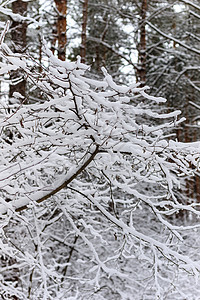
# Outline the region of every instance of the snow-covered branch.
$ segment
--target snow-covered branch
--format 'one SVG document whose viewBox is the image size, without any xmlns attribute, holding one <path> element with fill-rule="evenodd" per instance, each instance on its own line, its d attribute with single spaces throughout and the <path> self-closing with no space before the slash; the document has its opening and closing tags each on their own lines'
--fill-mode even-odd
<svg viewBox="0 0 200 300">
<path fill-rule="evenodd" d="M 199 163 L 200 147 L 199 143 L 180 143 L 169 138 L 170 134 L 185 119 L 180 117 L 181 112 L 160 113 L 160 108 L 166 99 L 149 95 L 146 87 L 140 88 L 138 84 L 118 85 L 103 67 L 103 79 L 99 80 L 92 79 L 87 65 L 81 63 L 80 58 L 75 62 L 61 61 L 53 55 L 44 42 L 44 56 L 46 60 L 39 73 L 37 62 L 29 56 L 12 52 L 2 40 L 0 52 L 0 75 L 4 76 L 17 69 L 24 73 L 29 85 L 29 94 L 26 100 L 18 93 L 14 93 L 12 100 L 0 113 L 0 191 L 1 233 L 4 238 L 0 246 L 2 255 L 6 256 L 10 266 L 7 270 L 3 268 L 6 278 L 10 276 L 9 269 L 23 264 L 24 268 L 18 270 L 23 281 L 15 287 L 10 281 L 8 290 L 5 280 L 1 287 L 6 295 L 22 295 L 26 285 L 30 297 L 33 290 L 36 298 L 63 299 L 74 294 L 70 287 L 78 283 L 80 291 L 95 287 L 99 290 L 108 278 L 125 281 L 127 293 L 132 295 L 131 280 L 139 285 L 142 280 L 138 271 L 143 263 L 146 278 L 154 278 L 152 285 L 161 296 L 164 291 L 165 277 L 170 278 L 171 270 L 177 267 L 197 277 L 200 270 L 199 257 L 191 257 L 190 253 L 184 254 L 186 247 L 184 243 L 186 232 L 198 229 L 199 206 L 180 197 L 179 189 L 185 185 L 185 177 L 190 178 L 199 171 Z M 174 218 L 182 211 L 189 213 L 194 223 L 184 226 L 184 221 L 177 225 Z M 33 92 L 37 94 L 40 101 L 32 104 L 29 97 Z M 112 279 L 109 283 L 108 300 L 113 290 Z M 75 244 L 82 251 L 71 251 Z M 136 267 L 135 273 L 131 269 L 129 261 Z M 86 300 L 89 294 L 84 294 Z"/>
</svg>

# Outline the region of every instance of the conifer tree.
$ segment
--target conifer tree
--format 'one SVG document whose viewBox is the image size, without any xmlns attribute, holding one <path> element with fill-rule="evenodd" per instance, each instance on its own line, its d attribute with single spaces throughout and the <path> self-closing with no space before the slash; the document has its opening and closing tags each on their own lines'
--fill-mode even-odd
<svg viewBox="0 0 200 300">
<path fill-rule="evenodd" d="M 67 10 L 67 0 L 54 0 L 55 2 L 56 12 L 57 14 L 55 22 L 56 24 L 55 29 L 56 27 L 55 33 L 54 31 L 55 36 L 54 41 L 54 47 L 57 42 L 57 44 L 58 58 L 64 61 L 66 57 L 66 53 L 67 35 L 67 24 L 66 20 Z"/>
<path fill-rule="evenodd" d="M 85 63 L 86 56 L 86 52 L 87 34 L 87 27 L 88 11 L 88 0 L 84 0 L 83 4 L 82 17 L 82 27 L 81 38 L 80 55 L 83 63 Z"/>
</svg>

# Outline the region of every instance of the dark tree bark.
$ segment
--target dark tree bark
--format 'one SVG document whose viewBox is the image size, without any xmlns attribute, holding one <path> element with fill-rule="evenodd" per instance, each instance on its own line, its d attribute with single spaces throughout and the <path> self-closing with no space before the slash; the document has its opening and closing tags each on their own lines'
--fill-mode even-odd
<svg viewBox="0 0 200 300">
<path fill-rule="evenodd" d="M 58 15 L 56 23 L 56 36 L 58 43 L 58 58 L 64 61 L 66 57 L 66 53 L 65 49 L 66 49 L 67 38 L 66 31 L 67 23 L 66 19 L 67 9 L 67 0 L 55 0 L 56 7 L 57 9 Z"/>
<path fill-rule="evenodd" d="M 147 1 L 149 0 L 142 0 L 141 7 L 141 15 L 140 34 L 140 39 L 138 47 L 138 61 L 139 59 L 137 74 L 137 78 L 141 83 L 141 87 L 145 85 L 146 81 L 146 21 L 147 5 Z"/>
<path fill-rule="evenodd" d="M 80 53 L 82 62 L 85 63 L 86 53 L 86 45 L 87 37 L 86 33 L 87 25 L 88 9 L 88 0 L 84 0 L 83 5 L 83 17 L 82 26 L 81 43 L 81 48 Z"/>
<path fill-rule="evenodd" d="M 12 45 L 14 53 L 24 53 L 26 49 L 27 44 L 26 40 L 27 30 L 27 23 L 24 21 L 19 21 L 13 20 L 11 26 L 11 33 Z M 12 96 L 14 92 L 18 92 L 23 96 L 25 97 L 26 93 L 26 81 L 23 77 L 23 74 L 19 71 L 12 71 L 10 77 L 12 84 L 10 84 L 9 97 L 13 97 Z M 18 0 L 12 3 L 12 9 L 13 13 L 16 13 L 21 15 L 22 16 L 26 15 L 27 9 L 27 2 L 23 2 L 22 0 Z"/>
</svg>

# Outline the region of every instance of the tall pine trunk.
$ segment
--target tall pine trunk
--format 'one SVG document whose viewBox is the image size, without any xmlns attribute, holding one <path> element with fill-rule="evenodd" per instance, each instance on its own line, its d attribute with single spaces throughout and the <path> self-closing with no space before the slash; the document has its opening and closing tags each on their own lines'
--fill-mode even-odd
<svg viewBox="0 0 200 300">
<path fill-rule="evenodd" d="M 87 37 L 86 33 L 87 25 L 88 9 L 88 0 L 84 0 L 83 5 L 83 18 L 82 25 L 81 42 L 81 48 L 80 53 L 82 62 L 85 63 L 86 55 L 86 47 Z"/>
<path fill-rule="evenodd" d="M 145 85 L 146 81 L 146 22 L 147 4 L 147 0 L 142 0 L 141 7 L 140 15 L 141 19 L 140 24 L 140 38 L 138 48 L 138 61 L 139 61 L 138 65 L 137 76 L 137 80 L 141 83 L 141 87 Z"/>
<path fill-rule="evenodd" d="M 58 16 L 56 22 L 56 36 L 58 44 L 58 58 L 64 61 L 66 57 L 66 51 L 67 37 L 66 32 L 67 22 L 66 18 L 67 12 L 67 0 L 55 0 Z"/>
</svg>

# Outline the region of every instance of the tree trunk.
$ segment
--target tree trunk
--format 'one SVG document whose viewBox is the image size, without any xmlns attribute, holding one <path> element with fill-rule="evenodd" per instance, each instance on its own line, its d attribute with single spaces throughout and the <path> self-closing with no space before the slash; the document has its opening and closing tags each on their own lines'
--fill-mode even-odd
<svg viewBox="0 0 200 300">
<path fill-rule="evenodd" d="M 146 26 L 145 22 L 146 20 L 147 4 L 147 0 L 142 0 L 141 7 L 141 16 L 140 35 L 140 39 L 138 49 L 138 59 L 139 61 L 137 74 L 138 80 L 139 81 L 141 82 L 141 87 L 145 85 L 146 81 Z"/>
<path fill-rule="evenodd" d="M 82 26 L 81 43 L 81 48 L 80 53 L 82 62 L 85 63 L 86 53 L 86 32 L 87 24 L 88 8 L 88 0 L 84 0 L 83 5 L 83 19 Z"/>
<path fill-rule="evenodd" d="M 26 44 L 27 27 L 27 23 L 24 21 L 19 21 L 13 20 L 11 26 L 11 36 L 13 47 L 14 54 L 15 53 L 24 53 L 26 49 L 27 43 Z M 11 72 L 10 78 L 12 82 L 10 86 L 9 93 L 9 98 L 11 98 L 14 92 L 18 92 L 23 96 L 25 97 L 26 93 L 26 81 L 23 77 L 23 74 L 18 70 L 16 71 Z M 18 0 L 12 3 L 12 11 L 23 16 L 26 15 L 27 9 L 27 2 L 23 2 L 22 0 Z"/>
<path fill-rule="evenodd" d="M 67 22 L 66 18 L 67 10 L 67 0 L 55 0 L 55 2 L 58 14 L 57 22 L 56 26 L 57 30 L 58 51 L 58 58 L 64 61 L 66 57 L 66 45 L 67 41 L 66 30 Z"/>
</svg>

